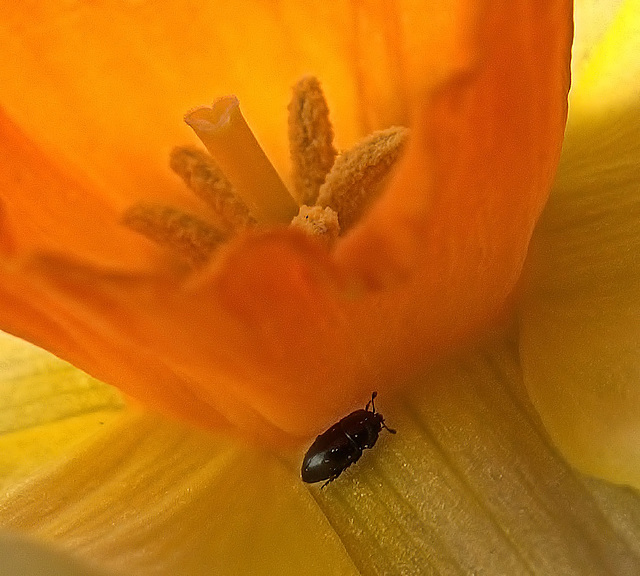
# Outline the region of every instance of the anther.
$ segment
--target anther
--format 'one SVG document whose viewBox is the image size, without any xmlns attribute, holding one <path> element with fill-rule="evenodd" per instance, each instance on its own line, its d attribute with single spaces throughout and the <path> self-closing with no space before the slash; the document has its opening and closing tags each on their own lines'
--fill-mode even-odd
<svg viewBox="0 0 640 576">
<path fill-rule="evenodd" d="M 319 82 L 315 77 L 309 76 L 301 79 L 293 88 L 293 94 L 288 109 L 288 131 L 294 190 L 294 196 L 299 204 L 312 205 L 316 203 L 318 192 L 334 162 L 336 155 L 336 151 L 333 145 L 333 129 L 329 119 L 329 109 Z"/>
<path fill-rule="evenodd" d="M 330 207 L 338 213 L 342 234 L 361 218 L 368 208 L 384 189 L 391 169 L 400 156 L 408 135 L 408 129 L 401 127 L 393 127 L 388 129 L 376 132 L 367 137 L 353 148 L 339 155 L 319 192 L 317 204 L 324 207 Z"/>
<path fill-rule="evenodd" d="M 226 240 L 227 235 L 200 219 L 192 215 L 168 206 L 152 204 L 137 204 L 125 211 L 122 220 L 125 225 L 173 251 L 174 253 L 194 266 L 199 266 L 205 263 L 216 248 Z"/>
<path fill-rule="evenodd" d="M 325 243 L 327 247 L 331 247 L 339 235 L 340 229 L 337 213 L 329 207 L 323 208 L 319 206 L 310 206 L 303 205 L 300 209 L 299 214 L 291 221 L 291 227 L 299 229 L 311 236 L 316 237 Z"/>
<path fill-rule="evenodd" d="M 194 193 L 208 204 L 217 217 L 217 224 L 228 233 L 254 225 L 255 221 L 251 216 L 247 207 L 236 195 L 232 186 L 213 159 L 206 151 L 190 146 L 180 146 L 173 149 L 170 156 L 170 165 L 173 171 L 181 177 L 185 183 Z"/>
</svg>

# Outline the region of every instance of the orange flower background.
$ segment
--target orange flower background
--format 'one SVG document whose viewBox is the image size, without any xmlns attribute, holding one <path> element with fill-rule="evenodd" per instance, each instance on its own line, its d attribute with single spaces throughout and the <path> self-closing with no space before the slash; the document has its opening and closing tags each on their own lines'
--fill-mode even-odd
<svg viewBox="0 0 640 576">
<path fill-rule="evenodd" d="M 4 325 L 151 405 L 216 430 L 229 424 L 264 441 L 298 442 L 358 405 L 377 387 L 384 416 L 399 434 L 386 438 L 326 490 L 307 489 L 299 480 L 299 449 L 268 451 L 126 407 L 112 389 L 27 348 L 34 365 L 15 360 L 17 375 L 4 381 L 0 414 L 0 464 L 4 496 L 0 501 L 1 525 L 65 549 L 94 565 L 124 574 L 358 574 L 451 573 L 634 574 L 640 572 L 640 502 L 636 492 L 583 477 L 559 455 L 541 425 L 540 416 L 569 461 L 615 481 L 637 481 L 633 373 L 635 362 L 635 205 L 639 151 L 637 100 L 637 1 L 579 4 L 578 19 L 592 16 L 574 48 L 574 77 L 578 79 L 560 174 L 520 278 L 528 242 L 549 190 L 564 125 L 570 33 L 569 3 L 517 2 L 501 12 L 490 1 L 424 8 L 420 2 L 317 3 L 104 3 L 3 7 L 0 99 L 2 103 L 0 181 L 0 317 Z M 259 140 L 285 181 L 290 170 L 284 138 L 290 86 L 308 72 L 319 76 L 328 97 L 339 149 L 347 148 L 372 130 L 398 123 L 412 125 L 412 141 L 384 197 L 332 253 L 284 229 L 261 230 L 230 244 L 208 268 L 187 275 L 166 252 L 121 225 L 121 213 L 135 202 L 155 199 L 205 214 L 166 166 L 170 148 L 194 138 L 178 120 L 186 109 L 234 92 Z M 498 322 L 518 281 L 515 299 L 520 325 L 468 352 L 440 360 Z M 0 341 L 5 359 L 25 348 Z M 51 464 L 24 484 L 23 479 L 43 462 Z M 610 95 L 613 78 L 622 86 Z"/>
<path fill-rule="evenodd" d="M 41 146 L 69 151 L 64 161 L 56 154 L 44 156 L 5 118 L 3 143 L 14 158 L 4 175 L 5 243 L 16 251 L 2 287 L 4 325 L 149 404 L 211 426 L 226 422 L 262 436 L 308 436 L 372 390 L 403 380 L 421 364 L 463 342 L 500 313 L 519 276 L 533 226 L 547 196 L 562 137 L 569 77 L 567 66 L 571 32 L 567 2 L 529 10 L 523 5 L 505 14 L 495 6 L 471 7 L 462 2 L 426 13 L 410 3 L 391 12 L 381 5 L 349 7 L 355 39 L 344 33 L 345 19 L 324 8 L 301 12 L 283 4 L 284 29 L 303 31 L 310 13 L 326 33 L 319 46 L 297 36 L 284 43 L 266 42 L 281 11 L 261 12 L 237 7 L 229 14 L 198 5 L 181 6 L 169 41 L 152 61 L 136 43 L 153 43 L 161 33 L 144 3 L 121 11 L 86 47 L 86 29 L 103 7 L 83 7 L 51 17 L 57 25 L 42 39 L 12 7 L 11 28 L 26 31 L 18 36 L 24 68 L 7 79 L 1 98 L 7 112 Z M 368 130 L 405 121 L 414 127 L 408 150 L 387 193 L 362 222 L 340 242 L 333 257 L 295 233 L 277 230 L 237 240 L 201 274 L 187 279 L 176 274 L 148 242 L 122 229 L 117 217 L 129 199 L 184 200 L 165 169 L 167 148 L 185 138 L 176 121 L 180 111 L 212 95 L 236 92 L 275 163 L 286 174 L 282 146 L 274 137 L 283 130 L 288 88 L 296 78 L 312 70 L 325 84 L 339 135 L 348 141 Z M 193 45 L 199 30 L 180 31 L 189 22 L 208 22 L 213 16 L 233 29 L 240 26 L 252 40 L 248 53 L 235 44 L 237 37 L 219 32 L 209 43 Z M 114 38 L 142 13 L 153 21 L 124 41 Z M 262 82 L 252 76 L 267 68 L 265 61 L 282 63 L 273 80 Z M 67 162 L 82 165 L 85 175 L 72 174 Z M 259 120 L 264 117 L 280 120 L 279 130 Z M 45 100 L 50 91 L 60 100 L 57 106 Z M 37 89 L 18 88 L 20 81 L 37 85 Z M 253 13 L 237 23 L 237 14 Z"/>
</svg>

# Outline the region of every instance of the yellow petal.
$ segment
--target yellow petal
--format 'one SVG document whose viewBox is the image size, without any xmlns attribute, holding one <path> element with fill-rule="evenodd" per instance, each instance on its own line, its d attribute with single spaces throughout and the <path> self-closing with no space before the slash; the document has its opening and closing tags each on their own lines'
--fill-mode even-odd
<svg viewBox="0 0 640 576">
<path fill-rule="evenodd" d="M 0 485 L 7 484 L 45 464 L 53 461 L 97 432 L 120 413 L 123 407 L 122 399 L 115 389 L 99 382 L 49 354 L 27 343 L 0 333 Z"/>
<path fill-rule="evenodd" d="M 489 574 L 632 574 L 640 571 L 640 497 L 634 492 L 584 479 L 569 468 L 549 442 L 523 392 L 516 344 L 500 342 L 442 365 L 421 376 L 429 381 L 429 389 L 396 400 L 379 396 L 378 407 L 398 433 L 394 436 L 383 433 L 374 449 L 325 488 L 303 485 L 299 478 L 300 453 L 278 454 L 253 450 L 149 416 L 131 417 L 61 466 L 0 498 L 0 523 L 56 545 L 117 573 L 142 575 L 251 574 L 404 574 L 485 572 Z"/>
<path fill-rule="evenodd" d="M 640 168 L 640 101 L 637 106 L 588 123 L 583 119 L 568 130 L 563 158 L 554 194 L 532 244 L 530 258 L 530 289 L 523 302 L 521 347 L 527 387 L 550 433 L 571 462 L 588 472 L 616 481 L 640 485 L 640 389 L 637 376 L 640 369 L 640 258 L 640 196 L 637 179 Z"/>
<path fill-rule="evenodd" d="M 627 89 L 640 86 L 640 68 L 636 65 L 640 35 L 638 2 L 624 1 L 610 26 L 582 64 L 583 71 L 572 94 L 571 111 L 561 164 L 550 203 L 534 237 L 529 262 L 529 289 L 523 301 L 521 351 L 527 389 L 554 441 L 572 463 L 587 472 L 615 481 L 640 486 L 640 393 L 638 382 L 640 342 L 638 296 L 640 289 L 640 244 L 638 175 L 640 171 L 640 101 L 637 89 L 632 99 Z"/>
<path fill-rule="evenodd" d="M 590 25 L 589 12 L 583 15 L 586 22 L 585 39 L 578 44 L 583 46 L 590 40 L 598 40 L 590 45 L 587 53 L 580 62 L 571 100 L 572 114 L 607 114 L 609 110 L 614 110 L 637 102 L 640 89 L 640 63 L 637 55 L 640 51 L 640 32 L 639 28 L 640 0 L 624 0 L 604 3 L 606 7 L 598 6 L 596 15 L 603 20 L 598 26 Z M 582 37 L 579 18 L 576 23 L 577 37 Z M 606 28 L 602 29 L 602 23 L 608 24 Z M 600 15 L 600 11 L 605 11 L 605 16 Z M 596 38 L 588 38 L 592 34 Z"/>
<path fill-rule="evenodd" d="M 572 85 L 579 83 L 582 72 L 592 57 L 594 49 L 602 40 L 610 28 L 612 23 L 617 17 L 621 7 L 625 4 L 626 0 L 608 0 L 604 2 L 600 0 L 574 0 L 574 12 L 575 32 L 572 50 Z"/>
<path fill-rule="evenodd" d="M 224 440 L 190 430 L 151 416 L 131 417 L 53 473 L 3 501 L 2 522 L 46 541 L 51 541 L 118 573 L 127 574 L 193 574 L 212 573 L 235 574 L 357 574 L 341 543 L 297 477 L 272 456 L 239 447 Z M 50 493 L 45 506 L 35 518 L 36 507 L 41 505 L 42 489 Z"/>
<path fill-rule="evenodd" d="M 75 369 L 39 351 L 35 354 L 25 353 L 5 355 L 6 350 L 3 345 L 3 366 L 0 372 L 0 422 L 2 426 L 0 437 L 0 486 L 5 487 L 16 483 L 36 470 L 54 461 L 96 433 L 117 416 L 122 406 L 117 394 L 112 388 L 96 383 Z M 33 364 L 24 362 L 28 360 L 35 360 Z"/>
<path fill-rule="evenodd" d="M 76 562 L 51 547 L 44 546 L 40 543 L 8 533 L 0 532 L 0 555 L 2 562 L 0 573 L 4 576 L 49 576 L 53 574 L 57 576 L 99 576 L 103 573 Z"/>
</svg>

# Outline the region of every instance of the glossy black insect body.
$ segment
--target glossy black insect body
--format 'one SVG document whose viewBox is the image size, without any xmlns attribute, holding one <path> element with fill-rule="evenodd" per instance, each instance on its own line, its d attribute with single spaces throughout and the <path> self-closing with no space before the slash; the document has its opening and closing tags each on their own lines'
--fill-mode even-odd
<svg viewBox="0 0 640 576">
<path fill-rule="evenodd" d="M 371 448 L 375 445 L 381 429 L 384 428 L 395 435 L 396 431 L 387 427 L 381 414 L 376 412 L 374 403 L 377 393 L 373 391 L 371 399 L 364 409 L 357 410 L 349 414 L 316 438 L 304 457 L 301 470 L 302 480 L 307 483 L 313 483 L 326 480 L 322 488 L 337 477 L 348 467 L 360 458 L 364 449 Z"/>
</svg>

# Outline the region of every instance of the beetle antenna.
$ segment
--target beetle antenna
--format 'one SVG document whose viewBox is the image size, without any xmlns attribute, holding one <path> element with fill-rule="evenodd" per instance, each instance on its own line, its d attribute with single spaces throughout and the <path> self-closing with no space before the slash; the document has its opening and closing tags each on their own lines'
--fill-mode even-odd
<svg viewBox="0 0 640 576">
<path fill-rule="evenodd" d="M 372 408 L 372 412 L 375 413 L 376 413 L 375 405 L 374 404 L 374 400 L 377 396 L 377 391 L 373 391 L 375 392 L 372 392 L 371 400 L 368 402 L 365 408 L 365 410 L 368 410 L 370 405 Z"/>
</svg>

